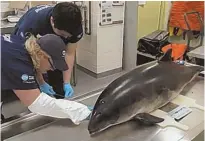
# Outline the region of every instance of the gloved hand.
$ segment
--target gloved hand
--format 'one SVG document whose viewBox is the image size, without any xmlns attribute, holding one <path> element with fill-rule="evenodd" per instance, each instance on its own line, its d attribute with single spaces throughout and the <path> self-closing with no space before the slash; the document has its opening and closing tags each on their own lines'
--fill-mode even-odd
<svg viewBox="0 0 205 141">
<path fill-rule="evenodd" d="M 94 107 L 92 106 L 87 106 L 89 110 L 92 111 L 93 110 Z M 85 120 L 90 120 L 92 113 L 92 112 L 91 113 Z"/>
<path fill-rule="evenodd" d="M 87 106 L 90 111 L 92 111 L 94 107 L 92 106 Z"/>
<path fill-rule="evenodd" d="M 180 65 L 184 65 L 186 63 L 182 60 L 177 60 L 176 63 Z"/>
<path fill-rule="evenodd" d="M 71 83 L 65 83 L 64 86 L 65 98 L 67 98 L 73 96 L 74 91 L 73 90 L 73 89 L 70 84 Z"/>
<path fill-rule="evenodd" d="M 47 83 L 43 83 L 45 84 L 40 85 L 40 90 L 45 93 L 49 95 L 53 95 L 56 94 L 52 87 L 48 84 Z"/>
</svg>

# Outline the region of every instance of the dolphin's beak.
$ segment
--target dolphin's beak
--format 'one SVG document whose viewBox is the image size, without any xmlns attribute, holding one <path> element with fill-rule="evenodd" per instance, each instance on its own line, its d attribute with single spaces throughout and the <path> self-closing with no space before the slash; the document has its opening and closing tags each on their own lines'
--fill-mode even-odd
<svg viewBox="0 0 205 141">
<path fill-rule="evenodd" d="M 98 130 L 88 130 L 90 135 L 93 136 L 99 132 Z"/>
<path fill-rule="evenodd" d="M 88 129 L 90 135 L 96 134 L 94 133 L 97 131 L 90 129 Z"/>
<path fill-rule="evenodd" d="M 93 119 L 90 119 L 88 127 L 89 134 L 92 135 L 94 135 L 97 131 L 98 133 L 98 128 L 95 128 L 94 124 L 95 125 L 92 120 Z"/>
</svg>

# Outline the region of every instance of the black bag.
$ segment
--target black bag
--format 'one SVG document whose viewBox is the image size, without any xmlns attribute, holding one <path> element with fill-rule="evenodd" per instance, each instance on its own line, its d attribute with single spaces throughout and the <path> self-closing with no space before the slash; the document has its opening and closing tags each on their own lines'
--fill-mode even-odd
<svg viewBox="0 0 205 141">
<path fill-rule="evenodd" d="M 157 30 L 146 36 L 145 36 L 139 40 L 138 45 L 138 51 L 144 53 L 150 54 L 154 56 L 156 56 L 160 54 L 161 54 L 161 49 L 162 47 L 167 45 L 171 43 L 168 42 L 169 32 L 161 30 Z"/>
</svg>

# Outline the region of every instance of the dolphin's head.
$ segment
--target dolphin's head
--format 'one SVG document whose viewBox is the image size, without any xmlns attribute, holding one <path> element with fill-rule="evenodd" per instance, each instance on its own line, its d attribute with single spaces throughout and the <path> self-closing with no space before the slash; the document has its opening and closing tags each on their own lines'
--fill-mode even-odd
<svg viewBox="0 0 205 141">
<path fill-rule="evenodd" d="M 105 89 L 99 97 L 95 104 L 90 120 L 88 127 L 88 130 L 91 135 L 92 135 L 101 131 L 107 128 L 116 123 L 119 117 L 119 112 L 118 107 L 114 104 L 113 103 L 113 95 L 108 93 L 111 93 Z"/>
</svg>

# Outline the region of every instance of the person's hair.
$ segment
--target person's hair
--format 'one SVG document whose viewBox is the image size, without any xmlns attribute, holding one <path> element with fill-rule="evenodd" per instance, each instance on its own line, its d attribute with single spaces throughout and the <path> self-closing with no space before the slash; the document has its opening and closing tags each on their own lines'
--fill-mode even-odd
<svg viewBox="0 0 205 141">
<path fill-rule="evenodd" d="M 41 49 L 39 45 L 38 45 L 36 41 L 38 39 L 36 38 L 32 35 L 26 40 L 25 45 L 25 47 L 28 52 L 29 53 L 33 63 L 35 69 L 38 69 L 40 66 L 40 60 L 43 56 L 44 57 L 50 58 L 50 56 Z"/>
<path fill-rule="evenodd" d="M 60 30 L 62 30 L 67 31 L 67 32 L 72 34 L 77 29 L 82 25 L 82 17 L 80 9 L 77 5 L 70 2 L 61 2 L 57 4 L 56 4 L 54 8 L 53 9 L 52 14 L 54 25 L 54 27 Z"/>
</svg>

